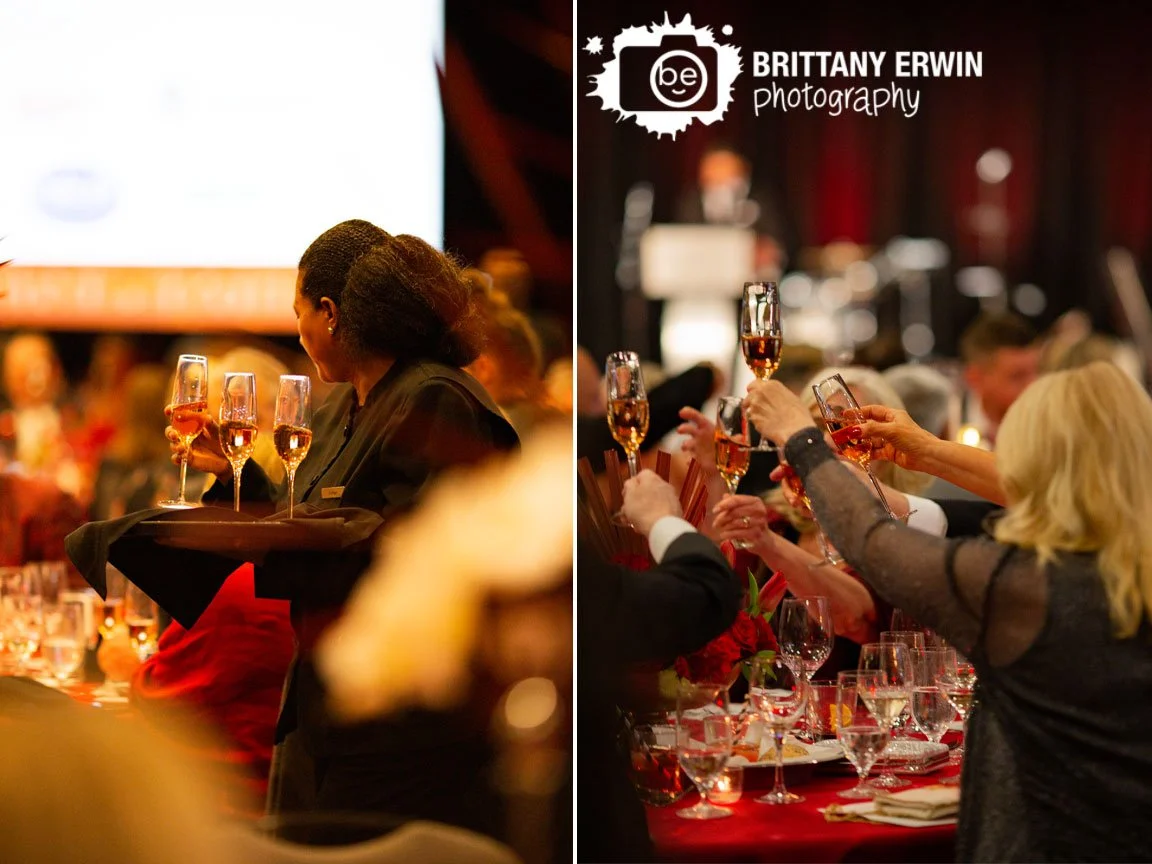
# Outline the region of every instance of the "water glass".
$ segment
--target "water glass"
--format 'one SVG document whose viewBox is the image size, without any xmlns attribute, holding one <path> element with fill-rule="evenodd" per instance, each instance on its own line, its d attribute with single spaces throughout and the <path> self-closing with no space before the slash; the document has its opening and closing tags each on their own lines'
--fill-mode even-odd
<svg viewBox="0 0 1152 864">
<path fill-rule="evenodd" d="M 709 804 L 706 797 L 706 789 L 725 768 L 732 752 L 733 744 L 733 724 L 728 708 L 727 684 L 683 682 L 678 689 L 676 717 L 676 751 L 680 765 L 700 791 L 700 800 L 695 806 L 677 811 L 679 817 L 689 819 L 711 819 L 732 816 L 732 811 Z"/>
<path fill-rule="evenodd" d="M 87 640 L 85 619 L 86 605 L 83 601 L 73 600 L 46 606 L 44 610 L 44 626 L 41 652 L 48 671 L 60 685 L 74 676 L 83 663 Z"/>
<path fill-rule="evenodd" d="M 877 719 L 861 694 L 879 686 L 879 673 L 875 671 L 846 670 L 838 673 L 836 704 L 842 719 L 837 730 L 837 736 L 846 757 L 858 773 L 858 783 L 854 788 L 837 793 L 841 797 L 852 799 L 868 799 L 874 796 L 876 790 L 866 781 L 870 770 L 887 746 L 891 734 L 889 726 Z"/>
</svg>

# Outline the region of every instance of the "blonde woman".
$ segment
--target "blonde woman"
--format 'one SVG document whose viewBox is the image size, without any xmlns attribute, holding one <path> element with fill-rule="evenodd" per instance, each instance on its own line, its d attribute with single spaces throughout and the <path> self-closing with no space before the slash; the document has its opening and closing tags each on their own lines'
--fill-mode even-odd
<svg viewBox="0 0 1152 864">
<path fill-rule="evenodd" d="M 1008 410 L 998 435 L 995 467 L 963 465 L 975 478 L 1000 486 L 1007 508 L 994 536 L 948 541 L 917 532 L 886 516 L 871 494 L 836 459 L 801 402 L 779 384 L 760 381 L 749 386 L 749 414 L 760 432 L 786 445 L 786 456 L 803 480 L 822 525 L 840 551 L 874 589 L 957 646 L 975 665 L 980 681 L 966 747 L 957 858 L 966 861 L 1149 860 L 1152 854 L 1146 815 L 1152 811 L 1152 699 L 1152 534 L 1152 400 L 1125 373 L 1108 363 L 1095 364 L 1038 378 Z M 960 451 L 933 445 L 913 428 L 900 432 L 915 452 L 896 454 L 915 467 L 926 453 L 939 462 Z"/>
</svg>

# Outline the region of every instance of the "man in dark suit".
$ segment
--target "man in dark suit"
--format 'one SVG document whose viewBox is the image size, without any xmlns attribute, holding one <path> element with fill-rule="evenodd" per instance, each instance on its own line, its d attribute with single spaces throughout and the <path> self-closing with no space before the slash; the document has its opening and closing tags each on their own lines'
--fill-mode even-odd
<svg viewBox="0 0 1152 864">
<path fill-rule="evenodd" d="M 717 547 L 681 517 L 681 509 L 674 488 L 647 469 L 625 483 L 623 510 L 638 532 L 647 537 L 656 566 L 646 571 L 632 570 L 601 560 L 590 547 L 581 546 L 578 559 L 577 643 L 578 647 L 578 744 L 577 859 L 584 862 L 643 861 L 653 857 L 643 807 L 627 777 L 627 758 L 614 746 L 620 725 L 616 703 L 629 664 L 644 661 L 664 661 L 697 650 L 732 624 L 742 599 L 742 584 Z"/>
</svg>

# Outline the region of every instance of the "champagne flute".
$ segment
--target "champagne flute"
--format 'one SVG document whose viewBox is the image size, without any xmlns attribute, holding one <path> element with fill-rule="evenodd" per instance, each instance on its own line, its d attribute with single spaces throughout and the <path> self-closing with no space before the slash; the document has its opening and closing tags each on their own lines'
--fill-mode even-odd
<svg viewBox="0 0 1152 864">
<path fill-rule="evenodd" d="M 869 643 L 862 646 L 858 666 L 861 671 L 875 671 L 879 674 L 876 686 L 860 686 L 860 694 L 871 712 L 894 733 L 900 722 L 901 715 L 908 703 L 914 679 L 910 654 L 906 646 L 900 643 Z M 886 765 L 878 778 L 872 781 L 872 785 L 885 788 L 894 788 L 909 785 L 908 781 L 896 777 L 891 771 L 891 767 Z"/>
<path fill-rule="evenodd" d="M 781 653 L 777 652 L 770 657 L 757 657 L 752 660 L 752 671 L 749 690 L 749 699 L 772 732 L 776 754 L 775 780 L 773 789 L 768 793 L 755 799 L 758 803 L 777 804 L 790 804 L 802 802 L 804 797 L 788 791 L 785 786 L 783 771 L 783 751 L 785 734 L 805 712 L 808 696 L 807 680 L 804 675 L 793 670 Z"/>
<path fill-rule="evenodd" d="M 226 372 L 219 413 L 220 425 L 220 438 L 223 451 L 232 468 L 234 484 L 234 512 L 240 512 L 240 496 L 242 469 L 252 454 L 258 432 L 257 422 L 256 383 L 254 373 Z"/>
<path fill-rule="evenodd" d="M 838 712 L 837 738 L 847 758 L 859 774 L 856 787 L 837 793 L 841 797 L 855 799 L 868 799 L 874 797 L 874 789 L 867 781 L 868 773 L 886 748 L 890 738 L 890 729 L 873 714 L 861 696 L 864 691 L 876 689 L 879 685 L 879 674 L 873 671 L 846 670 L 838 673 L 836 704 Z"/>
<path fill-rule="evenodd" d="M 846 562 L 835 550 L 828 541 L 816 517 L 802 480 L 792 467 L 786 460 L 783 444 L 776 447 L 779 463 L 783 471 L 783 481 L 798 499 L 799 498 L 812 514 L 813 522 L 816 529 L 818 543 L 823 559 L 823 563 L 832 566 L 838 566 Z M 810 567 L 822 566 L 817 564 Z"/>
<path fill-rule="evenodd" d="M 178 499 L 159 502 L 159 506 L 171 509 L 183 509 L 200 506 L 185 499 L 188 457 L 190 448 L 207 424 L 208 370 L 206 357 L 198 355 L 180 355 L 173 384 L 172 398 L 170 404 L 170 423 L 179 436 L 183 449 L 180 464 L 180 489 Z"/>
<path fill-rule="evenodd" d="M 698 788 L 700 800 L 695 806 L 677 811 L 679 817 L 689 819 L 711 819 L 732 816 L 731 810 L 713 805 L 707 800 L 706 790 L 722 772 L 731 756 L 733 745 L 733 723 L 729 714 L 727 684 L 682 682 L 677 691 L 676 724 L 676 747 L 677 757 L 684 771 Z"/>
<path fill-rule="evenodd" d="M 309 376 L 293 375 L 282 375 L 279 379 L 279 389 L 277 399 L 273 434 L 275 447 L 284 465 L 288 477 L 289 519 L 294 516 L 294 478 L 297 469 L 308 453 L 312 439 L 310 380 Z"/>
<path fill-rule="evenodd" d="M 890 506 L 878 481 L 873 474 L 870 462 L 871 456 L 870 446 L 862 440 L 859 424 L 864 418 L 859 405 L 841 375 L 835 373 L 812 387 L 826 427 L 840 453 L 864 469 L 888 515 L 894 519 L 898 518 Z"/>
<path fill-rule="evenodd" d="M 746 363 L 757 379 L 768 380 L 778 367 L 782 356 L 783 340 L 778 285 L 774 282 L 748 282 L 744 285 L 741 303 L 740 336 L 741 349 Z M 765 451 L 772 449 L 771 441 L 762 438 L 757 449 Z"/>
<path fill-rule="evenodd" d="M 610 354 L 606 362 L 607 394 L 608 400 L 607 421 L 614 438 L 626 452 L 630 476 L 635 477 L 638 472 L 638 451 L 647 434 L 649 423 L 649 405 L 638 356 L 635 352 L 623 351 Z"/>
<path fill-rule="evenodd" d="M 942 673 L 939 680 L 944 694 L 960 716 L 963 725 L 962 742 L 966 742 L 968 720 L 975 703 L 975 692 L 977 681 L 977 675 L 974 665 L 959 653 L 955 651 L 956 663 Z M 958 762 L 963 758 L 964 748 L 963 743 L 951 754 L 951 761 Z"/>
<path fill-rule="evenodd" d="M 743 399 L 739 397 L 726 396 L 719 399 L 717 411 L 714 442 L 717 467 L 726 484 L 729 495 L 735 495 L 740 479 L 747 473 L 750 463 L 750 425 L 744 408 Z M 749 549 L 752 544 L 746 540 L 732 540 L 733 546 L 739 549 Z"/>
</svg>

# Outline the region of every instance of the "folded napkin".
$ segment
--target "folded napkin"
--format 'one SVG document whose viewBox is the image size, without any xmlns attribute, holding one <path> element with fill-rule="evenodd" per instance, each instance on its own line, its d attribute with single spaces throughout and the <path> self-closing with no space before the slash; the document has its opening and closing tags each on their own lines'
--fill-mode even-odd
<svg viewBox="0 0 1152 864">
<path fill-rule="evenodd" d="M 959 811 L 960 793 L 959 786 L 936 784 L 896 792 L 878 791 L 874 798 L 877 813 L 881 815 L 914 819 L 933 820 L 941 819 L 956 815 Z"/>
</svg>

